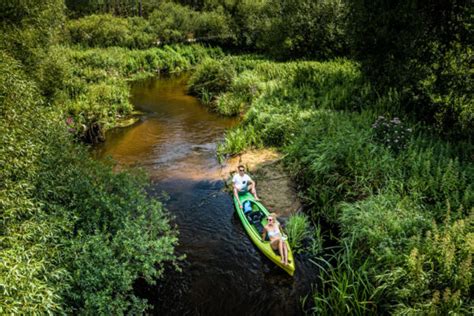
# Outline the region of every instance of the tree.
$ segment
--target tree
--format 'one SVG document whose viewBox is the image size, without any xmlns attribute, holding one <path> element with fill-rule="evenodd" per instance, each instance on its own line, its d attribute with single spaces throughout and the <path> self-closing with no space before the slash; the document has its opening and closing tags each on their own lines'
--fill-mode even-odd
<svg viewBox="0 0 474 316">
<path fill-rule="evenodd" d="M 419 118 L 438 125 L 439 130 L 468 134 L 473 127 L 474 112 L 472 98 L 473 86 L 470 64 L 473 56 L 472 45 L 473 41 L 472 32 L 473 10 L 468 1 L 457 0 L 447 1 L 440 0 L 428 1 L 419 1 L 415 0 L 398 2 L 381 0 L 372 1 L 364 0 L 357 0 L 351 3 L 351 37 L 355 55 L 361 62 L 366 74 L 381 92 L 392 86 L 403 92 L 405 109 L 409 112 L 413 112 Z"/>
</svg>

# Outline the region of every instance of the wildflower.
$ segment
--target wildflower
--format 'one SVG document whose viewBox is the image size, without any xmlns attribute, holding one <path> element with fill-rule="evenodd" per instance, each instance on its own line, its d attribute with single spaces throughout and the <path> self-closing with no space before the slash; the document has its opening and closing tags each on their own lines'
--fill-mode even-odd
<svg viewBox="0 0 474 316">
<path fill-rule="evenodd" d="M 75 122 L 74 121 L 72 117 L 68 117 L 66 120 L 66 124 L 69 125 L 71 125 Z"/>
</svg>

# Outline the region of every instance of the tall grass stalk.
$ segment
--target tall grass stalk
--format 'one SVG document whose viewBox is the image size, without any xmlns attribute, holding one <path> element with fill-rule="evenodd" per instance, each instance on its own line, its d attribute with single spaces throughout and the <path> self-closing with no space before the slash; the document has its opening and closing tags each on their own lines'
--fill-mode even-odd
<svg viewBox="0 0 474 316">
<path fill-rule="evenodd" d="M 296 254 L 302 250 L 303 242 L 306 238 L 310 237 L 311 234 L 309 229 L 310 227 L 309 219 L 306 215 L 299 213 L 291 215 L 285 227 L 288 237 L 289 245 Z"/>
<path fill-rule="evenodd" d="M 373 283 L 369 278 L 371 267 L 368 259 L 361 259 L 358 252 L 353 246 L 351 242 L 344 242 L 341 248 L 327 260 L 322 257 L 310 260 L 319 269 L 319 283 L 313 294 L 313 313 L 320 315 L 377 315 L 377 302 L 383 292 L 383 288 L 376 288 Z"/>
</svg>

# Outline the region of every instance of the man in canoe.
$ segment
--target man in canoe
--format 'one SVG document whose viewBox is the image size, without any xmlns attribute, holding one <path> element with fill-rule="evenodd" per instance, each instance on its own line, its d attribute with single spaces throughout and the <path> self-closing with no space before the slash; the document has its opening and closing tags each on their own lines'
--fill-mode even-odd
<svg viewBox="0 0 474 316">
<path fill-rule="evenodd" d="M 238 173 L 234 175 L 232 180 L 233 184 L 233 189 L 234 195 L 239 203 L 240 208 L 243 207 L 241 203 L 238 195 L 243 193 L 250 192 L 255 198 L 258 202 L 260 200 L 257 195 L 255 182 L 251 179 L 249 175 L 245 173 L 245 167 L 242 165 L 238 165 Z"/>
</svg>

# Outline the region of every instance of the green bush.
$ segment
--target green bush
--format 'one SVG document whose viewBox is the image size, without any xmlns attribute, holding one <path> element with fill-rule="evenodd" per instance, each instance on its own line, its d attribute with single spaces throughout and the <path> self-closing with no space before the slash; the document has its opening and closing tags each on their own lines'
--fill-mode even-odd
<svg viewBox="0 0 474 316">
<path fill-rule="evenodd" d="M 208 92 L 213 98 L 217 96 L 217 94 L 225 92 L 230 88 L 236 74 L 235 69 L 230 61 L 226 59 L 219 61 L 212 59 L 207 59 L 200 63 L 189 80 L 188 87 L 189 92 L 199 97 Z"/>
<path fill-rule="evenodd" d="M 121 314 L 129 312 L 143 313 L 146 303 L 133 295 L 133 284 L 139 277 L 153 282 L 163 274 L 164 266 L 176 260 L 173 253 L 177 240 L 177 235 L 160 203 L 147 197 L 145 178 L 140 174 L 113 172 L 113 166 L 92 160 L 87 149 L 73 142 L 64 123 L 54 107 L 45 107 L 37 83 L 27 78 L 20 63 L 2 51 L 0 55 L 0 202 L 2 217 L 0 224 L 1 255 L 0 280 L 2 287 L 0 295 L 0 313 L 5 314 L 103 313 L 108 314 Z"/>
<path fill-rule="evenodd" d="M 216 10 L 210 11 L 202 11 L 196 14 L 195 27 L 193 31 L 195 38 L 205 41 L 214 43 L 223 44 L 227 43 L 236 39 L 234 32 L 232 31 L 230 18 L 224 11 L 222 7 L 218 7 Z"/>
<path fill-rule="evenodd" d="M 132 48 L 148 48 L 154 45 L 156 41 L 156 35 L 153 34 L 150 26 L 146 20 L 138 17 L 130 18 L 122 18 L 113 16 L 109 14 L 103 15 L 91 15 L 75 20 L 69 20 L 66 26 L 70 39 L 73 44 L 77 44 L 88 47 L 105 47 L 116 46 Z"/>
<path fill-rule="evenodd" d="M 212 95 L 207 90 L 203 90 L 201 98 L 204 103 L 209 103 L 214 110 L 219 113 L 223 115 L 230 116 L 236 116 L 243 112 L 246 103 L 244 99 L 236 97 L 233 93 L 229 92 L 223 94 L 218 97 L 212 103 Z M 206 102 L 206 99 L 210 101 Z"/>
<path fill-rule="evenodd" d="M 268 9 L 267 10 L 271 26 L 269 31 L 263 35 L 260 41 L 267 51 L 279 58 L 311 57 L 324 58 L 329 58 L 346 53 L 349 46 L 346 34 L 347 30 L 347 18 L 349 11 L 348 5 L 343 1 L 326 0 L 322 1 L 300 0 L 294 1 L 281 0 L 267 2 Z"/>
<path fill-rule="evenodd" d="M 165 43 L 181 42 L 191 37 L 194 31 L 196 22 L 196 12 L 190 8 L 170 1 L 165 1 L 160 4 L 159 8 L 151 13 L 148 19 L 153 30 L 160 40 Z"/>
<path fill-rule="evenodd" d="M 435 224 L 411 249 L 406 251 L 403 262 L 399 266 L 388 273 L 384 273 L 378 277 L 382 282 L 382 286 L 390 285 L 387 289 L 387 294 L 393 297 L 397 303 L 394 307 L 394 315 L 403 315 L 415 313 L 428 314 L 470 314 L 473 305 L 471 292 L 473 283 L 473 273 L 472 260 L 474 237 L 472 230 L 472 213 L 468 218 L 450 222 L 449 211 L 444 225 L 439 226 Z"/>
<path fill-rule="evenodd" d="M 61 27 L 65 21 L 64 9 L 65 9 L 64 1 L 60 0 L 35 0 L 26 2 L 20 1 L 2 1 L 0 4 L 0 26 L 1 34 L 0 49 L 7 51 L 13 57 L 21 62 L 32 70 L 45 56 L 50 46 L 58 43 L 61 39 L 62 35 L 62 31 Z"/>
<path fill-rule="evenodd" d="M 43 208 L 44 202 L 38 199 L 35 194 L 36 188 L 34 183 L 37 179 L 39 171 L 38 161 L 43 153 L 42 148 L 45 142 L 37 139 L 43 129 L 47 129 L 46 112 L 40 107 L 41 99 L 36 85 L 23 74 L 19 63 L 4 52 L 0 51 L 0 176 L 0 208 L 2 212 L 2 219 L 0 223 L 0 236 L 1 240 L 0 255 L 2 259 L 0 266 L 0 281 L 2 288 L 0 295 L 0 314 L 12 314 L 53 313 L 62 311 L 60 292 L 67 288 L 67 283 L 60 282 L 69 278 L 69 272 L 56 262 L 56 258 L 62 254 L 62 248 L 56 239 L 69 227 L 67 214 L 63 217 L 49 217 Z"/>
</svg>

